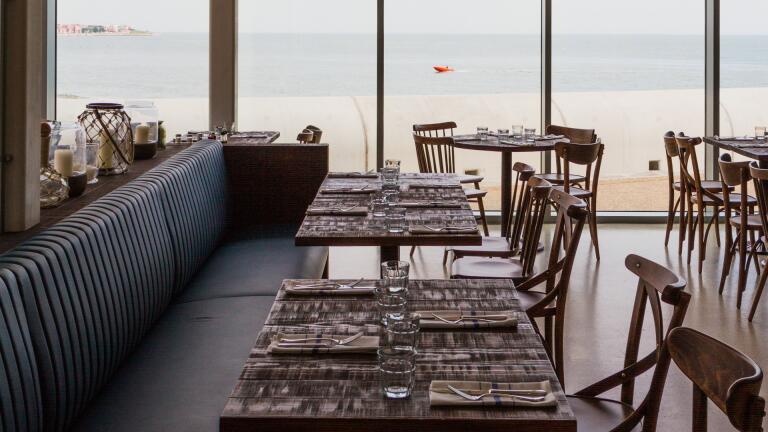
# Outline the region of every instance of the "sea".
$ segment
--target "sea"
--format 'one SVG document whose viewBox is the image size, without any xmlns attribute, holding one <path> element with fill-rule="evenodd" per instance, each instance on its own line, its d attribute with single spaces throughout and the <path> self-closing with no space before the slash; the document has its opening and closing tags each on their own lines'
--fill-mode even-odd
<svg viewBox="0 0 768 432">
<path fill-rule="evenodd" d="M 208 93 L 208 35 L 204 33 L 169 33 L 147 36 L 60 36 L 57 40 L 57 92 L 59 97 L 166 98 L 206 97 Z M 385 93 L 391 95 L 495 94 L 518 92 L 538 92 L 540 88 L 540 41 L 538 35 L 497 35 L 391 34 L 385 38 Z M 371 34 L 240 34 L 238 42 L 238 71 L 239 95 L 246 97 L 343 96 L 376 95 L 376 37 Z M 704 35 L 602 35 L 554 35 L 553 40 L 553 91 L 560 92 L 684 89 L 704 88 Z M 721 47 L 721 86 L 726 87 L 768 87 L 768 36 L 723 36 Z M 451 66 L 455 72 L 437 74 L 432 68 L 437 65 Z"/>
</svg>

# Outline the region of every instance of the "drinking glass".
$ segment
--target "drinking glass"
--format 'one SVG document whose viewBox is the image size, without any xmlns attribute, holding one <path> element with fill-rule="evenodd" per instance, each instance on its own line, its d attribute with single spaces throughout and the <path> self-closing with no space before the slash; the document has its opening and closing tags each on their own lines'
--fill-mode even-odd
<svg viewBox="0 0 768 432">
<path fill-rule="evenodd" d="M 373 217 L 378 218 L 382 218 L 386 216 L 386 211 L 389 206 L 386 198 L 382 196 L 383 197 L 375 197 L 371 200 L 370 207 L 371 212 Z"/>
<path fill-rule="evenodd" d="M 387 398 L 394 399 L 399 399 L 408 398 L 411 394 L 414 385 L 416 368 L 415 361 L 416 355 L 414 351 L 389 348 L 379 348 L 378 353 L 378 360 L 382 390 Z"/>
<path fill-rule="evenodd" d="M 379 315 L 379 319 L 382 325 L 386 326 L 389 321 L 398 321 L 403 319 L 406 314 L 407 302 L 407 297 L 405 292 L 392 293 L 387 288 L 378 288 L 376 291 L 376 302 Z"/>
<path fill-rule="evenodd" d="M 511 133 L 513 140 L 520 141 L 522 141 L 524 129 L 523 125 L 515 125 L 511 127 Z"/>
<path fill-rule="evenodd" d="M 99 142 L 88 142 L 86 145 L 86 170 L 87 180 L 88 184 L 94 184 L 98 182 L 98 168 L 99 162 L 98 158 L 99 154 Z"/>
<path fill-rule="evenodd" d="M 477 134 L 480 138 L 482 140 L 486 140 L 488 135 L 489 129 L 488 127 L 477 127 Z"/>
<path fill-rule="evenodd" d="M 398 189 L 387 189 L 383 190 L 383 197 L 387 203 L 388 206 L 395 206 L 399 203 L 400 193 L 399 187 Z"/>
<path fill-rule="evenodd" d="M 536 133 L 536 129 L 534 128 L 525 128 L 524 131 L 525 141 L 529 143 L 533 143 L 535 140 Z"/>
<path fill-rule="evenodd" d="M 499 141 L 500 140 L 505 140 L 509 138 L 509 129 L 498 129 L 497 131 Z"/>
<path fill-rule="evenodd" d="M 386 216 L 387 228 L 390 233 L 402 233 L 406 231 L 407 224 L 406 223 L 406 209 L 401 207 L 396 207 L 389 205 L 391 206 L 387 209 Z"/>
<path fill-rule="evenodd" d="M 420 315 L 416 314 L 406 313 L 401 320 L 388 320 L 384 326 L 384 337 L 382 341 L 385 347 L 406 350 L 417 351 L 418 347 L 420 326 Z"/>
<path fill-rule="evenodd" d="M 386 261 L 381 264 L 381 279 L 382 277 L 384 287 L 390 292 L 395 293 L 407 293 L 409 281 L 409 270 L 410 266 L 408 262 L 402 261 Z"/>
<path fill-rule="evenodd" d="M 766 127 L 762 126 L 757 126 L 759 127 L 755 127 L 755 138 L 760 141 L 765 140 L 766 132 Z"/>
<path fill-rule="evenodd" d="M 396 168 L 399 174 L 401 166 L 401 161 L 396 159 L 386 159 L 385 162 L 384 167 L 387 168 Z"/>
<path fill-rule="evenodd" d="M 385 167 L 381 169 L 382 187 L 382 191 L 398 189 L 399 191 L 399 168 L 391 167 Z"/>
</svg>

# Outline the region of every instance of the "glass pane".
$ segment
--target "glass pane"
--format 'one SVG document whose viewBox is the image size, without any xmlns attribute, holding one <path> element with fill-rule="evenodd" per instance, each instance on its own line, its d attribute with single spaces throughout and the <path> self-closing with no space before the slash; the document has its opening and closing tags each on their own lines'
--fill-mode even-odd
<svg viewBox="0 0 768 432">
<path fill-rule="evenodd" d="M 658 211 L 667 209 L 667 172 L 663 136 L 666 131 L 684 132 L 692 137 L 704 134 L 704 63 L 705 59 L 704 18 L 704 2 L 693 0 L 668 1 L 620 2 L 609 0 L 553 0 L 553 80 L 552 123 L 577 128 L 594 129 L 606 147 L 600 173 L 598 211 Z M 703 168 L 704 146 L 700 146 L 699 159 Z"/>
<path fill-rule="evenodd" d="M 412 135 L 412 125 L 451 121 L 457 122 L 457 134 L 475 133 L 477 126 L 486 126 L 493 130 L 519 125 L 536 128 L 540 126 L 540 2 L 536 0 L 509 2 L 486 0 L 466 2 L 387 0 L 385 14 L 385 137 L 384 148 L 386 157 L 402 159 L 406 171 L 419 171 Z M 485 203 L 486 209 L 500 210 L 501 154 L 496 152 L 456 150 L 456 171 L 460 173 L 476 171 L 485 178 L 480 187 L 490 191 Z M 517 153 L 513 160 L 526 162 L 539 169 L 540 153 Z M 438 73 L 434 66 L 449 66 L 453 71 Z"/>
<path fill-rule="evenodd" d="M 376 151 L 376 0 L 285 0 L 280 1 L 241 1 L 239 5 L 238 78 L 239 82 L 238 125 L 239 130 L 274 130 L 282 132 L 282 142 L 294 142 L 297 135 L 309 124 L 323 129 L 322 141 L 330 144 L 330 170 L 365 170 L 374 168 Z"/>
<path fill-rule="evenodd" d="M 158 108 L 170 136 L 181 131 L 208 129 L 208 26 L 209 0 L 176 0 L 172 1 L 132 0 L 129 6 L 124 0 L 58 0 L 57 75 L 57 116 L 59 120 L 72 121 L 83 111 L 87 103 L 95 101 L 115 101 L 120 102 L 140 100 L 153 101 Z"/>
<path fill-rule="evenodd" d="M 768 11 L 768 3 L 758 0 L 743 0 L 721 3 L 721 71 L 720 136 L 751 136 L 755 134 L 755 126 L 768 126 L 768 111 L 765 107 L 768 96 L 768 28 L 764 19 Z M 733 155 L 735 160 L 750 160 L 739 155 Z"/>
</svg>

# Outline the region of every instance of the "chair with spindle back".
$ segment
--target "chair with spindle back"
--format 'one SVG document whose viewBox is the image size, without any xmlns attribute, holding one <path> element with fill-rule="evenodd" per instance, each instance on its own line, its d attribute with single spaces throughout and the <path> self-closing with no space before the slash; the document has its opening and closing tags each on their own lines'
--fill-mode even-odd
<svg viewBox="0 0 768 432">
<path fill-rule="evenodd" d="M 305 129 L 297 135 L 297 141 L 302 144 L 310 144 L 314 142 L 314 134 L 311 130 Z"/>
<path fill-rule="evenodd" d="M 720 244 L 719 221 L 720 209 L 724 207 L 724 198 L 721 192 L 714 192 L 706 188 L 699 168 L 696 147 L 702 143 L 701 138 L 679 136 L 675 138 L 678 149 L 680 161 L 681 181 L 685 182 L 684 186 L 686 203 L 688 210 L 686 218 L 688 249 L 688 264 L 690 264 L 693 248 L 698 247 L 698 260 L 699 274 L 703 268 L 703 262 L 706 257 L 706 243 L 710 229 L 714 226 L 718 246 Z M 731 193 L 728 198 L 736 206 L 742 200 L 739 194 Z M 705 212 L 708 207 L 713 209 L 713 215 L 708 224 L 705 219 Z M 757 201 L 751 197 L 746 198 L 753 207 Z"/>
<path fill-rule="evenodd" d="M 707 403 L 710 399 L 728 418 L 732 426 L 742 432 L 759 432 L 763 430 L 762 425 L 765 414 L 765 400 L 759 395 L 763 377 L 762 370 L 752 359 L 735 349 L 711 337 L 690 328 L 681 327 L 671 330 L 667 338 L 667 344 L 671 357 L 677 366 L 693 382 L 693 431 L 703 432 L 707 430 Z"/>
<path fill-rule="evenodd" d="M 447 248 L 443 264 L 447 263 L 447 253 L 452 251 L 454 260 L 466 256 L 475 256 L 509 258 L 519 254 L 523 226 L 525 222 L 524 217 L 523 205 L 526 201 L 530 192 L 530 186 L 528 182 L 535 174 L 535 169 L 531 166 L 522 162 L 518 162 L 513 165 L 513 170 L 516 174 L 513 186 L 512 208 L 508 219 L 509 223 L 506 237 L 482 237 L 482 246 L 456 246 Z"/>
<path fill-rule="evenodd" d="M 572 268 L 578 248 L 580 237 L 588 215 L 585 202 L 552 187 L 549 193 L 549 202 L 554 203 L 557 209 L 557 213 L 547 266 L 542 272 L 528 278 L 522 283 L 516 286 L 521 307 L 527 313 L 542 338 L 559 380 L 564 383 L 564 360 L 563 349 L 566 302 Z M 466 257 L 454 262 L 452 269 L 456 278 L 462 276 L 488 278 L 509 278 L 516 265 L 508 260 L 496 258 L 484 258 L 482 264 L 474 269 L 465 267 L 470 267 L 472 261 L 478 262 L 478 258 Z M 523 255 L 527 254 L 535 258 L 537 252 L 540 233 L 529 228 L 530 221 L 523 231 Z M 534 320 L 536 318 L 544 318 L 544 333 L 540 331 Z M 544 284 L 544 291 L 538 291 L 533 289 Z M 462 261 L 467 265 L 462 267 Z"/>
<path fill-rule="evenodd" d="M 427 137 L 446 137 L 454 135 L 454 131 L 457 126 L 456 123 L 451 121 L 452 122 L 446 122 L 427 124 L 414 124 L 412 127 L 414 134 Z M 478 175 L 462 174 L 458 174 L 460 184 L 470 184 L 474 185 L 475 189 L 480 189 L 480 184 L 484 179 L 484 177 Z"/>
<path fill-rule="evenodd" d="M 664 323 L 662 317 L 662 303 L 672 307 L 672 315 L 667 327 L 671 330 L 680 327 L 684 321 L 691 295 L 684 291 L 686 282 L 671 271 L 656 263 L 639 256 L 631 254 L 626 257 L 624 266 L 638 277 L 639 281 L 637 286 L 626 351 L 624 366 L 622 370 L 569 396 L 568 401 L 576 417 L 579 431 L 627 431 L 634 430 L 642 423 L 641 430 L 645 432 L 655 431 L 664 387 L 671 360 L 665 339 Z M 647 305 L 650 306 L 655 332 L 655 349 L 638 361 L 638 357 Z M 635 379 L 655 366 L 648 390 L 642 402 L 636 408 L 633 404 L 635 393 L 634 389 Z M 604 393 L 621 386 L 621 400 L 615 400 L 599 397 Z"/>
<path fill-rule="evenodd" d="M 307 125 L 305 129 L 306 130 L 310 131 L 314 134 L 313 135 L 312 143 L 316 144 L 320 144 L 323 133 L 323 132 L 319 127 L 311 125 Z"/>
<path fill-rule="evenodd" d="M 588 220 L 589 228 L 596 259 L 600 260 L 599 242 L 597 228 L 597 198 L 600 172 L 604 147 L 598 138 L 596 142 L 585 144 L 559 142 L 554 146 L 557 157 L 563 161 L 563 184 L 555 187 L 571 195 L 586 201 L 589 215 Z M 572 165 L 586 166 L 584 180 L 578 184 L 574 184 L 571 169 Z"/>
<path fill-rule="evenodd" d="M 761 241 L 756 241 L 755 234 L 762 230 L 762 224 L 759 216 L 754 213 L 754 201 L 749 200 L 748 186 L 752 179 L 750 174 L 748 161 L 732 162 L 729 154 L 723 154 L 719 162 L 722 185 L 722 194 L 726 220 L 725 254 L 719 288 L 719 293 L 722 294 L 727 276 L 729 275 L 736 250 L 739 250 L 738 280 L 737 287 L 737 309 L 741 307 L 743 293 L 746 287 L 746 282 L 750 259 L 754 259 L 756 270 L 760 272 L 757 254 L 759 250 L 765 250 L 764 246 Z M 737 187 L 740 201 L 736 203 L 730 199 L 731 191 Z M 737 231 L 735 241 L 732 231 L 734 227 Z M 747 234 L 750 238 L 749 245 L 747 241 Z"/>
<path fill-rule="evenodd" d="M 438 137 L 424 136 L 414 132 L 413 136 L 416 148 L 418 161 L 420 172 L 425 173 L 455 173 L 455 152 L 453 138 L 450 136 L 442 136 Z M 470 201 L 477 203 L 480 215 L 478 218 L 482 225 L 485 236 L 489 235 L 486 216 L 484 207 L 483 198 L 487 195 L 487 191 L 475 188 L 465 188 L 464 193 Z"/>
<path fill-rule="evenodd" d="M 580 129 L 554 125 L 549 125 L 546 130 L 546 134 L 551 135 L 561 135 L 568 139 L 571 143 L 586 144 L 597 142 L 597 136 L 594 129 Z M 564 181 L 563 168 L 563 164 L 561 158 L 556 155 L 555 159 L 556 173 L 550 173 L 540 174 L 539 176 L 544 179 L 555 185 L 563 185 Z M 585 176 L 571 174 L 569 180 L 571 184 L 583 183 L 586 179 Z"/>
<path fill-rule="evenodd" d="M 750 174 L 753 179 L 757 201 L 759 208 L 759 219 L 761 223 L 762 233 L 765 236 L 768 231 L 768 169 L 759 168 L 757 162 L 753 162 L 750 166 Z M 758 304 L 768 278 L 768 266 L 764 266 L 761 271 L 753 301 L 748 318 L 751 323 L 756 312 Z M 760 239 L 765 242 L 764 237 Z"/>
</svg>

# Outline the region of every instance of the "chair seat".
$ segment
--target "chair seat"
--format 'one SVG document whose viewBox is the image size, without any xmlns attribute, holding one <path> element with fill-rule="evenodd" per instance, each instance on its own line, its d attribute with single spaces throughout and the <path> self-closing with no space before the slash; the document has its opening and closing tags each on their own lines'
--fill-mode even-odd
<svg viewBox="0 0 768 432">
<path fill-rule="evenodd" d="M 523 274 L 523 269 L 519 260 L 515 259 L 496 258 L 474 257 L 464 257 L 454 261 L 451 267 L 451 278 L 458 279 L 511 279 L 516 282 L 524 281 L 528 277 Z"/>
<path fill-rule="evenodd" d="M 709 206 L 724 206 L 724 198 L 722 193 L 716 193 L 714 198 L 704 194 L 703 199 L 704 205 Z M 729 196 L 729 201 L 731 205 L 739 206 L 741 199 L 741 194 L 731 193 Z M 757 201 L 755 197 L 749 196 L 747 198 L 747 203 L 750 205 L 756 205 Z M 693 202 L 696 203 L 697 199 L 697 194 L 693 192 L 692 197 Z"/>
<path fill-rule="evenodd" d="M 620 402 L 601 398 L 593 398 L 573 396 L 568 395 L 567 399 L 570 406 L 575 415 L 577 422 L 577 431 L 582 432 L 607 431 L 612 430 L 630 415 L 634 412 L 633 408 Z M 640 425 L 631 430 L 641 430 Z"/>
<path fill-rule="evenodd" d="M 537 174 L 536 176 L 545 180 L 546 180 L 554 185 L 563 185 L 565 181 L 565 176 L 561 173 L 546 173 L 542 174 Z M 584 182 L 586 180 L 585 176 L 570 174 L 569 179 L 571 184 Z"/>
<path fill-rule="evenodd" d="M 582 199 L 591 197 L 593 194 L 592 192 L 578 187 L 571 186 L 568 193 L 573 196 Z M 552 188 L 557 190 L 564 191 L 564 186 L 555 186 Z"/>
<path fill-rule="evenodd" d="M 718 192 L 722 191 L 722 183 L 718 181 L 702 181 L 702 188 L 706 190 L 714 192 Z M 680 191 L 681 187 L 681 182 L 674 182 L 673 186 L 675 190 Z M 730 192 L 736 189 L 732 187 L 729 187 Z"/>
<path fill-rule="evenodd" d="M 526 311 L 537 303 L 547 295 L 543 292 L 535 291 L 518 291 L 517 293 L 520 304 L 523 311 Z"/>
<path fill-rule="evenodd" d="M 762 229 L 762 224 L 761 219 L 759 215 L 748 215 L 747 220 L 747 229 L 752 230 L 758 230 Z M 741 226 L 741 216 L 732 216 L 729 222 L 732 226 L 737 227 Z"/>
<path fill-rule="evenodd" d="M 462 184 L 473 184 L 482 182 L 484 179 L 484 177 L 477 175 L 468 175 L 464 174 L 466 175 L 458 175 L 459 182 Z"/>
<path fill-rule="evenodd" d="M 476 189 L 464 189 L 465 196 L 469 199 L 478 198 L 482 198 L 486 196 L 488 191 Z"/>
<path fill-rule="evenodd" d="M 482 237 L 482 245 L 478 246 L 452 246 L 447 249 L 451 251 L 459 257 L 464 256 L 503 257 L 501 258 L 513 256 L 509 242 L 505 237 Z"/>
</svg>

